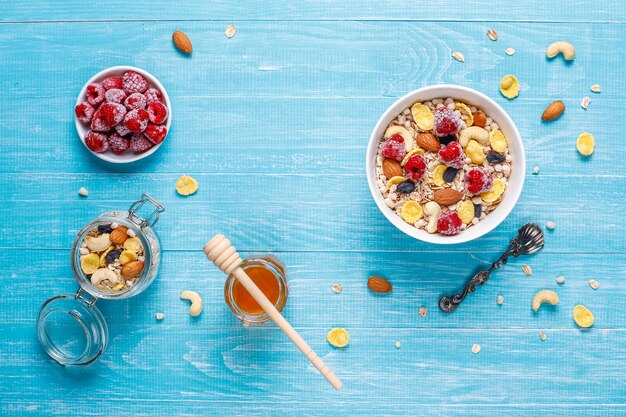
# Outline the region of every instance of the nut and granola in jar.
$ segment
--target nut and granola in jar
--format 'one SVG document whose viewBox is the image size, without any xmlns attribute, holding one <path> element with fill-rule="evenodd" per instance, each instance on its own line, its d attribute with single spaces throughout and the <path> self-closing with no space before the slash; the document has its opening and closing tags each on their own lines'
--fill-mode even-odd
<svg viewBox="0 0 626 417">
<path fill-rule="evenodd" d="M 376 164 L 376 182 L 387 206 L 407 223 L 431 233 L 454 235 L 477 224 L 499 205 L 513 167 L 507 139 L 495 121 L 481 109 L 453 98 L 439 98 L 428 101 L 415 103 L 409 108 L 404 109 L 388 126 L 378 146 Z"/>
</svg>

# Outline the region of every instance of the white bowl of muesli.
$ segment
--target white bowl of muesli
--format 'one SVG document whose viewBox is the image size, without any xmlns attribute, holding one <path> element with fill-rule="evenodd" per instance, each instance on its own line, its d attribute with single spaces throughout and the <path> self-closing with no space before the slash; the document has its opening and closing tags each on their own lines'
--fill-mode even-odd
<svg viewBox="0 0 626 417">
<path fill-rule="evenodd" d="M 521 137 L 512 119 L 494 100 L 476 90 L 456 85 L 435 85 L 416 90 L 400 98 L 381 116 L 372 133 L 368 146 L 366 168 L 370 190 L 378 207 L 388 220 L 404 233 L 423 241 L 440 244 L 454 244 L 466 242 L 481 237 L 499 225 L 513 209 L 522 191 L 525 172 L 525 155 Z"/>
</svg>

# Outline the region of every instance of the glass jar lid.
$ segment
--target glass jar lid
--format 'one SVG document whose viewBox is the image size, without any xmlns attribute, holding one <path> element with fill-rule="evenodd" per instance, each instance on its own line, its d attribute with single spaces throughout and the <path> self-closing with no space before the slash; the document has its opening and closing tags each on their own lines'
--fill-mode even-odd
<svg viewBox="0 0 626 417">
<path fill-rule="evenodd" d="M 90 364 L 97 360 L 103 352 L 108 342 L 108 329 L 104 317 L 94 304 L 97 298 L 88 299 L 87 293 L 80 289 L 75 295 L 69 294 L 58 295 L 46 301 L 40 308 L 37 320 L 37 329 L 39 341 L 48 355 L 58 363 L 65 366 L 77 366 Z"/>
</svg>

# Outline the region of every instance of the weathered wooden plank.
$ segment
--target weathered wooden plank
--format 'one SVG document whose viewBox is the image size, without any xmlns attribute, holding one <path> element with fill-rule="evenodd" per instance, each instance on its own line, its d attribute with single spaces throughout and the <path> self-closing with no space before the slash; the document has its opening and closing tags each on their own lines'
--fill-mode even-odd
<svg viewBox="0 0 626 417">
<path fill-rule="evenodd" d="M 524 2 L 507 1 L 498 3 L 498 7 L 494 7 L 494 3 L 486 0 L 475 0 L 469 3 L 460 3 L 449 0 L 434 2 L 417 1 L 408 3 L 395 0 L 383 3 L 368 0 L 346 3 L 329 0 L 302 1 L 297 3 L 286 1 L 274 2 L 260 1 L 234 2 L 221 0 L 208 3 L 198 0 L 188 1 L 173 8 L 171 3 L 164 0 L 131 2 L 116 0 L 105 2 L 69 0 L 62 3 L 51 1 L 45 2 L 29 0 L 24 2 L 4 4 L 1 20 L 6 22 L 21 21 L 69 21 L 84 20 L 109 22 L 113 20 L 145 21 L 162 20 L 224 20 L 228 21 L 263 20 L 282 22 L 293 20 L 411 20 L 424 21 L 437 20 L 466 22 L 473 21 L 498 20 L 512 22 L 526 21 L 565 22 L 577 22 L 586 23 L 595 21 L 626 22 L 626 15 L 618 3 L 602 0 L 594 2 L 576 1 L 563 6 L 538 0 L 528 0 Z"/>
<path fill-rule="evenodd" d="M 294 404 L 305 399 L 304 408 L 331 399 L 347 404 L 383 404 L 417 404 L 484 405 L 528 404 L 624 405 L 626 393 L 623 389 L 624 330 L 607 330 L 583 332 L 576 330 L 550 331 L 546 342 L 541 341 L 536 330 L 429 329 L 425 330 L 352 328 L 350 346 L 343 350 L 335 350 L 324 341 L 326 329 L 302 329 L 301 333 L 343 380 L 346 386 L 336 394 L 278 329 L 210 329 L 197 322 L 184 329 L 163 327 L 157 331 L 146 328 L 115 327 L 111 329 L 111 344 L 99 362 L 78 372 L 58 367 L 39 350 L 33 326 L 0 325 L 0 339 L 4 347 L 0 354 L 0 385 L 4 398 L 40 399 L 42 387 L 67 401 L 107 400 L 130 401 L 131 408 L 137 399 L 148 398 L 152 401 L 226 401 Z M 471 348 L 476 342 L 483 348 L 478 355 L 472 354 Z M 397 340 L 403 345 L 399 350 L 393 345 Z M 28 369 L 28 377 L 23 379 L 24 369 Z"/>
<path fill-rule="evenodd" d="M 458 312 L 449 315 L 439 312 L 437 303 L 441 294 L 449 294 L 459 289 L 476 268 L 484 267 L 496 256 L 473 250 L 463 254 L 440 250 L 435 253 L 423 254 L 407 252 L 320 252 L 280 252 L 276 254 L 287 264 L 290 294 L 285 314 L 297 328 L 365 327 L 374 328 L 453 328 L 500 329 L 509 328 L 532 329 L 575 329 L 571 309 L 582 302 L 596 314 L 595 329 L 626 328 L 626 289 L 622 282 L 626 272 L 626 254 L 607 255 L 593 254 L 564 255 L 560 253 L 541 253 L 531 258 L 511 260 L 508 265 L 494 273 L 490 281 L 467 299 Z M 225 305 L 223 297 L 224 276 L 208 262 L 201 250 L 164 252 L 159 277 L 147 292 L 130 300 L 97 302 L 110 325 L 115 327 L 148 326 L 150 332 L 159 332 L 163 327 L 184 330 L 189 325 L 188 304 L 179 299 L 180 291 L 194 289 L 203 295 L 205 309 L 201 320 L 191 322 L 209 328 L 239 328 L 240 324 Z M 6 293 L 0 313 L 0 323 L 33 324 L 40 304 L 56 294 L 74 292 L 77 288 L 69 264 L 69 250 L 0 250 L 0 256 L 6 264 L 16 267 L 0 278 L 0 282 Z M 544 306 L 538 314 L 532 311 L 530 304 L 535 293 L 543 288 L 555 290 L 560 296 L 560 304 L 555 308 Z M 387 296 L 377 296 L 369 291 L 366 285 L 369 275 L 386 276 L 394 286 L 393 293 Z M 533 267 L 533 275 L 527 278 L 520 268 L 525 262 Z M 593 291 L 586 282 L 593 278 L 601 283 L 600 289 Z M 332 283 L 342 283 L 343 292 L 335 295 L 331 290 Z M 157 312 L 166 313 L 166 321 L 157 323 L 153 315 Z M 417 310 L 424 305 L 429 309 L 427 317 L 420 317 Z M 566 277 L 565 285 L 558 285 L 554 280 L 559 274 Z M 504 295 L 505 305 L 496 305 L 496 295 Z"/>
</svg>

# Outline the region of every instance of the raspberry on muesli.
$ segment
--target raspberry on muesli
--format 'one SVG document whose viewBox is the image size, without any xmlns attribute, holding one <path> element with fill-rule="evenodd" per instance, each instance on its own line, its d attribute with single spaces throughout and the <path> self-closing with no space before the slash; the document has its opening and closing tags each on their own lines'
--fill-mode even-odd
<svg viewBox="0 0 626 417">
<path fill-rule="evenodd" d="M 376 165 L 377 184 L 387 206 L 406 222 L 419 229 L 448 236 L 455 235 L 477 224 L 498 206 L 512 170 L 512 159 L 509 152 L 507 139 L 492 118 L 481 109 L 453 98 L 439 99 L 414 103 L 405 109 L 389 124 L 379 144 Z M 413 208 L 417 204 L 431 208 L 439 206 L 440 210 L 412 210 L 421 217 L 401 215 L 403 206 L 410 202 Z M 471 132 L 486 140 L 459 140 L 460 136 L 466 138 Z M 430 222 L 437 227 L 426 227 Z M 428 135 L 429 142 L 422 140 Z M 428 216 L 435 212 L 440 214 Z M 473 128 L 464 133 L 469 127 Z"/>
</svg>

